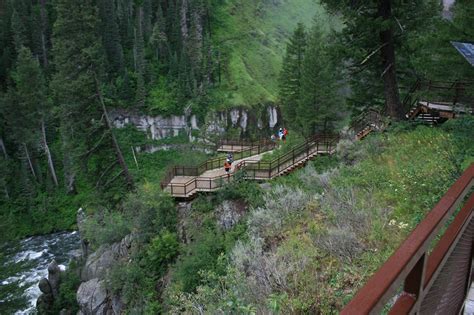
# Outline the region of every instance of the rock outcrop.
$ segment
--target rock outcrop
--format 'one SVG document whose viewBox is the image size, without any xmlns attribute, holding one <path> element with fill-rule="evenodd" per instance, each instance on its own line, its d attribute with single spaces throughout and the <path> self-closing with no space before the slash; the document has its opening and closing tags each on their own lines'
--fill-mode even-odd
<svg viewBox="0 0 474 315">
<path fill-rule="evenodd" d="M 56 261 L 54 259 L 48 267 L 48 278 L 44 278 L 40 280 L 39 284 L 39 288 L 42 294 L 38 297 L 36 307 L 39 314 L 50 314 L 55 300 L 58 296 L 60 283 L 61 271 Z"/>
<path fill-rule="evenodd" d="M 129 124 L 146 133 L 148 137 L 154 140 L 159 140 L 164 138 L 177 136 L 181 133 L 185 133 L 189 138 L 190 142 L 195 140 L 191 131 L 203 130 L 209 134 L 219 134 L 223 133 L 230 128 L 239 128 L 243 134 L 251 127 L 262 130 L 266 128 L 273 129 L 278 124 L 280 115 L 278 109 L 272 106 L 268 106 L 260 113 L 255 113 L 255 111 L 242 108 L 236 108 L 225 111 L 210 113 L 204 121 L 199 122 L 197 116 L 188 111 L 182 115 L 174 115 L 166 117 L 160 115 L 156 116 L 146 115 L 117 109 L 109 111 L 109 116 L 113 124 L 117 128 L 123 128 Z"/>
<path fill-rule="evenodd" d="M 88 242 L 82 238 L 83 248 L 84 264 L 82 268 L 80 276 L 82 282 L 76 294 L 76 299 L 80 308 L 80 314 L 84 315 L 101 314 L 114 315 L 123 314 L 124 304 L 120 296 L 114 295 L 106 289 L 104 279 L 109 269 L 118 263 L 129 261 L 136 238 L 136 234 L 130 234 L 125 237 L 119 242 L 114 243 L 110 245 L 104 245 L 94 252 L 89 254 Z M 78 215 L 78 222 L 79 230 L 82 230 L 83 224 L 86 219 L 84 211 L 79 208 Z"/>
<path fill-rule="evenodd" d="M 81 281 L 88 281 L 95 278 L 102 279 L 105 275 L 107 270 L 111 268 L 115 264 L 120 261 L 125 261 L 129 259 L 135 237 L 132 233 L 125 237 L 119 242 L 109 245 L 103 245 L 98 250 L 87 257 L 85 264 L 81 273 Z"/>
<path fill-rule="evenodd" d="M 104 281 L 99 279 L 95 278 L 81 284 L 77 292 L 76 298 L 81 311 L 85 315 L 106 314 L 110 314 L 106 311 L 110 308 L 109 305 L 109 296 L 106 289 L 105 290 Z"/>
</svg>

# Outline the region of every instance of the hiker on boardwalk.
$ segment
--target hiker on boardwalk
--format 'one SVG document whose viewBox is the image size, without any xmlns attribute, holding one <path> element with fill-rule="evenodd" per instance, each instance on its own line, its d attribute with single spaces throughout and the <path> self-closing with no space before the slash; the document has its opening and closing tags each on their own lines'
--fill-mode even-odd
<svg viewBox="0 0 474 315">
<path fill-rule="evenodd" d="M 283 132 L 283 128 L 280 128 L 278 132 L 278 137 L 280 141 L 283 140 L 283 136 L 284 136 Z"/>
<path fill-rule="evenodd" d="M 286 142 L 286 136 L 288 132 L 286 129 L 280 128 L 278 133 L 279 137 L 279 138 L 281 141 Z"/>
<path fill-rule="evenodd" d="M 225 172 L 228 174 L 226 175 L 230 175 L 231 165 L 231 161 L 228 159 L 227 158 L 224 164 L 224 166 Z"/>
<path fill-rule="evenodd" d="M 229 152 L 227 155 L 227 159 L 231 165 L 234 161 L 232 152 Z"/>
</svg>

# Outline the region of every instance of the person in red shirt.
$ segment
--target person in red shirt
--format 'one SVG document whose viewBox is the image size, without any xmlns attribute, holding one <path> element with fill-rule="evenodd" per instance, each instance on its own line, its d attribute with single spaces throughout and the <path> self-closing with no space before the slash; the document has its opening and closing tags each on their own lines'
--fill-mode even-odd
<svg viewBox="0 0 474 315">
<path fill-rule="evenodd" d="M 225 172 L 229 175 L 230 175 L 231 165 L 231 163 L 229 159 L 226 159 L 225 164 L 224 162 L 224 166 Z"/>
</svg>

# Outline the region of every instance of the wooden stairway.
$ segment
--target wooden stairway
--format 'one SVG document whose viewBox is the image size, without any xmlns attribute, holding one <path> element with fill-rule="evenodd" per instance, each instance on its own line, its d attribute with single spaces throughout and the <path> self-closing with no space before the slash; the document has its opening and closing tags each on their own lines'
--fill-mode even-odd
<svg viewBox="0 0 474 315">
<path fill-rule="evenodd" d="M 321 154 L 330 154 L 334 153 L 339 137 L 335 136 L 318 135 L 306 140 L 303 144 L 296 147 L 290 152 L 276 158 L 272 161 L 268 162 L 260 162 L 261 154 L 247 157 L 236 162 L 231 174 L 225 174 L 221 165 L 214 170 L 210 170 L 202 175 L 192 176 L 175 176 L 168 181 L 166 185 L 161 187 L 166 191 L 170 192 L 173 197 L 189 199 L 194 197 L 199 192 L 212 192 L 218 190 L 225 184 L 233 180 L 235 171 L 242 170 L 246 179 L 255 180 L 269 180 L 276 177 L 286 175 L 303 166 L 310 160 Z M 205 174 L 213 173 L 216 176 L 209 176 Z"/>
</svg>

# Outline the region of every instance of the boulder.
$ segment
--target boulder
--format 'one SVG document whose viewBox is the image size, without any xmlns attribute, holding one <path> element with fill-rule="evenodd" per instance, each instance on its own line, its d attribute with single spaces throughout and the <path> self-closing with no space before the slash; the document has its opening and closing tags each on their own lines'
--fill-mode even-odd
<svg viewBox="0 0 474 315">
<path fill-rule="evenodd" d="M 81 284 L 77 292 L 76 300 L 77 300 L 81 312 L 85 315 L 106 314 L 108 300 L 108 296 L 107 291 L 104 286 L 104 282 L 96 278 L 95 278 Z"/>
<path fill-rule="evenodd" d="M 87 281 L 96 278 L 103 279 L 105 272 L 118 262 L 122 260 L 128 260 L 130 256 L 136 238 L 136 234 L 129 234 L 123 238 L 120 242 L 113 243 L 112 245 L 103 245 L 95 252 L 88 257 L 81 274 L 81 281 Z"/>
<path fill-rule="evenodd" d="M 56 261 L 54 260 L 53 260 L 48 267 L 48 278 L 49 282 L 52 292 L 54 298 L 58 297 L 60 283 L 61 271 Z"/>
<path fill-rule="evenodd" d="M 88 281 L 95 278 L 102 278 L 110 267 L 112 267 L 116 260 L 116 259 L 110 246 L 106 245 L 102 245 L 97 251 L 93 253 L 88 257 L 81 274 L 81 281 Z"/>
<path fill-rule="evenodd" d="M 40 281 L 38 286 L 39 286 L 40 291 L 44 294 L 52 294 L 52 291 L 51 286 L 49 282 L 46 278 L 42 278 Z"/>
<path fill-rule="evenodd" d="M 36 307 L 38 314 L 47 314 L 51 313 L 54 301 L 54 299 L 51 286 L 49 281 L 45 278 L 41 279 L 38 285 L 40 290 L 42 293 L 38 298 L 36 303 Z"/>
</svg>

